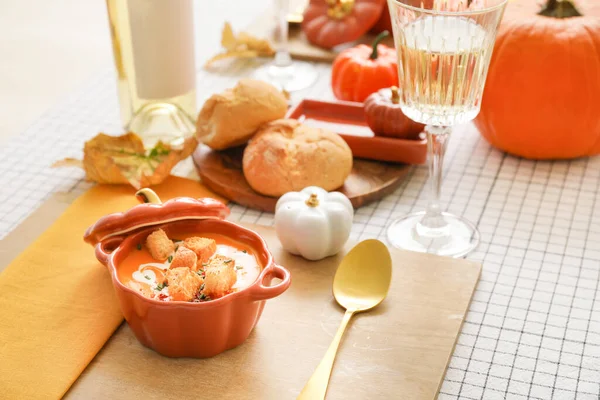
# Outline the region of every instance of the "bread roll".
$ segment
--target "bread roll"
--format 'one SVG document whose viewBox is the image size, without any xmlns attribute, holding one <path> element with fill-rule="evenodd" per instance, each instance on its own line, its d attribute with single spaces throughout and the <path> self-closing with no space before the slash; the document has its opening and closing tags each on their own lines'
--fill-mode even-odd
<svg viewBox="0 0 600 400">
<path fill-rule="evenodd" d="M 262 194 L 272 196 L 280 196 L 290 191 L 297 191 L 309 186 L 318 186 L 329 191 L 341 187 L 351 171 L 353 159 L 351 151 L 345 141 L 338 135 L 329 131 L 303 125 L 296 120 L 288 119 L 281 119 L 264 125 L 251 140 L 244 152 L 243 159 L 243 170 L 247 181 L 254 190 Z"/>
<path fill-rule="evenodd" d="M 284 117 L 287 111 L 287 101 L 284 95 L 272 85 L 262 81 L 247 79 L 241 79 L 235 87 L 222 93 L 211 96 L 204 104 L 199 114 L 196 125 L 197 129 L 196 135 L 199 140 L 215 150 L 219 150 L 244 144 L 256 131 L 263 124 Z"/>
</svg>

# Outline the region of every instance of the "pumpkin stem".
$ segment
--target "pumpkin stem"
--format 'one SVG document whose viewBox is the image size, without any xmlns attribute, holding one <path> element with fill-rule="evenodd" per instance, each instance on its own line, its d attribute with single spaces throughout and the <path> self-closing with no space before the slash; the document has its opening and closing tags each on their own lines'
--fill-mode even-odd
<svg viewBox="0 0 600 400">
<path fill-rule="evenodd" d="M 143 189 L 138 190 L 135 195 L 138 200 L 142 203 L 159 204 L 163 203 L 162 202 L 158 195 L 151 189 L 147 188 L 143 188 Z"/>
<path fill-rule="evenodd" d="M 376 60 L 378 57 L 378 46 L 381 41 L 388 36 L 389 36 L 389 31 L 385 30 L 378 35 L 377 36 L 373 41 L 372 44 L 372 52 L 370 56 L 371 61 L 372 60 Z"/>
<path fill-rule="evenodd" d="M 537 14 L 543 16 L 561 19 L 565 18 L 578 17 L 584 15 L 580 13 L 571 0 L 547 0 L 546 6 Z"/>
<path fill-rule="evenodd" d="M 319 205 L 319 201 L 317 195 L 318 194 L 312 193 L 309 198 L 305 201 L 305 204 L 310 207 L 316 207 Z"/>
<path fill-rule="evenodd" d="M 328 17 L 336 20 L 340 20 L 345 18 L 353 12 L 355 0 L 326 0 L 327 6 L 328 6 L 327 13 Z"/>
<path fill-rule="evenodd" d="M 400 100 L 399 91 L 398 87 L 394 86 L 393 86 L 389 89 L 391 89 L 391 102 L 394 104 L 398 104 Z"/>
</svg>

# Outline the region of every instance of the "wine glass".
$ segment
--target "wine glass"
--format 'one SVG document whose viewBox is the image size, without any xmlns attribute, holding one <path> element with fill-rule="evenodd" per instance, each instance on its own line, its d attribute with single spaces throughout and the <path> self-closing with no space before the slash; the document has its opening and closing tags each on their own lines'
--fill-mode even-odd
<svg viewBox="0 0 600 400">
<path fill-rule="evenodd" d="M 288 24 L 289 0 L 275 0 L 275 6 L 277 10 L 277 27 L 275 31 L 276 43 L 276 52 L 274 61 L 259 68 L 254 74 L 254 78 L 268 82 L 275 86 L 288 92 L 295 92 L 309 87 L 317 81 L 318 74 L 316 68 L 311 64 L 306 62 L 292 61 L 288 48 Z"/>
<path fill-rule="evenodd" d="M 440 204 L 440 195 L 444 155 L 452 126 L 473 120 L 479 112 L 482 94 L 498 27 L 508 0 L 388 0 L 398 58 L 399 80 L 401 91 L 400 101 L 403 114 L 416 121 L 425 124 L 428 144 L 428 161 L 431 196 L 426 210 L 407 215 L 393 222 L 388 228 L 387 235 L 389 242 L 396 248 L 455 257 L 461 257 L 475 249 L 479 242 L 479 233 L 475 225 L 461 217 L 442 211 Z"/>
</svg>

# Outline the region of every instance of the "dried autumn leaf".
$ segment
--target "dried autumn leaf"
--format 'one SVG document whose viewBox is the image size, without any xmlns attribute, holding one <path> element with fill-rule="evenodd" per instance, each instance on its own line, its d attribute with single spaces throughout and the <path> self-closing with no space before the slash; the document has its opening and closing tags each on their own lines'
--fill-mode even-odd
<svg viewBox="0 0 600 400">
<path fill-rule="evenodd" d="M 268 40 L 257 38 L 247 33 L 241 32 L 236 36 L 234 33 L 230 24 L 226 22 L 223 28 L 222 33 L 221 44 L 224 49 L 224 51 L 212 57 L 206 62 L 205 67 L 209 67 L 213 62 L 224 59 L 231 58 L 242 58 L 265 57 L 272 56 L 276 52 Z"/>
<path fill-rule="evenodd" d="M 244 45 L 249 49 L 255 50 L 261 54 L 273 55 L 275 52 L 270 42 L 267 40 L 257 38 L 244 32 L 240 32 L 237 38 L 238 43 Z"/>
<path fill-rule="evenodd" d="M 222 31 L 222 35 L 221 44 L 224 49 L 229 50 L 234 50 L 237 45 L 237 41 L 234 33 L 230 24 L 231 23 L 225 22 L 225 24 Z"/>
<path fill-rule="evenodd" d="M 207 67 L 214 62 L 224 59 L 231 58 L 251 58 L 258 57 L 259 53 L 255 51 L 251 50 L 244 51 L 240 51 L 223 53 L 218 54 L 214 56 L 207 62 Z"/>
<path fill-rule="evenodd" d="M 52 167 L 76 166 L 81 167 L 85 170 L 87 180 L 103 183 L 116 184 L 130 184 L 137 189 L 161 183 L 170 173 L 174 166 L 181 160 L 188 157 L 195 149 L 198 141 L 193 137 L 187 138 L 181 148 L 173 148 L 167 144 L 159 142 L 147 152 L 140 137 L 131 132 L 120 136 L 111 136 L 101 133 L 85 143 L 83 161 L 70 158 L 56 162 Z"/>
<path fill-rule="evenodd" d="M 57 161 L 51 166 L 54 167 L 78 167 L 83 169 L 84 168 L 83 161 L 81 160 L 76 159 L 72 158 L 66 158 L 62 160 Z"/>
</svg>

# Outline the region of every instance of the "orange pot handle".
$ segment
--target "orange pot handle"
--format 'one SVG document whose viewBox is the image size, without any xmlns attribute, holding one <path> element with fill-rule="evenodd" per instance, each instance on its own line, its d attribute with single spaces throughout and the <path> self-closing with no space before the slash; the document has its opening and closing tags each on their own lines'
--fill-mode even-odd
<svg viewBox="0 0 600 400">
<path fill-rule="evenodd" d="M 289 271 L 283 267 L 274 263 L 273 267 L 265 269 L 265 272 L 259 279 L 258 285 L 250 289 L 250 296 L 252 300 L 259 301 L 270 299 L 280 295 L 286 290 L 287 290 L 291 283 L 291 275 Z M 273 277 L 281 279 L 281 282 L 273 286 L 264 286 L 263 283 L 267 277 Z"/>
<path fill-rule="evenodd" d="M 95 256 L 103 265 L 108 266 L 109 260 L 112 253 L 122 242 L 124 239 L 123 235 L 110 238 L 106 239 L 99 243 L 95 247 Z"/>
</svg>

